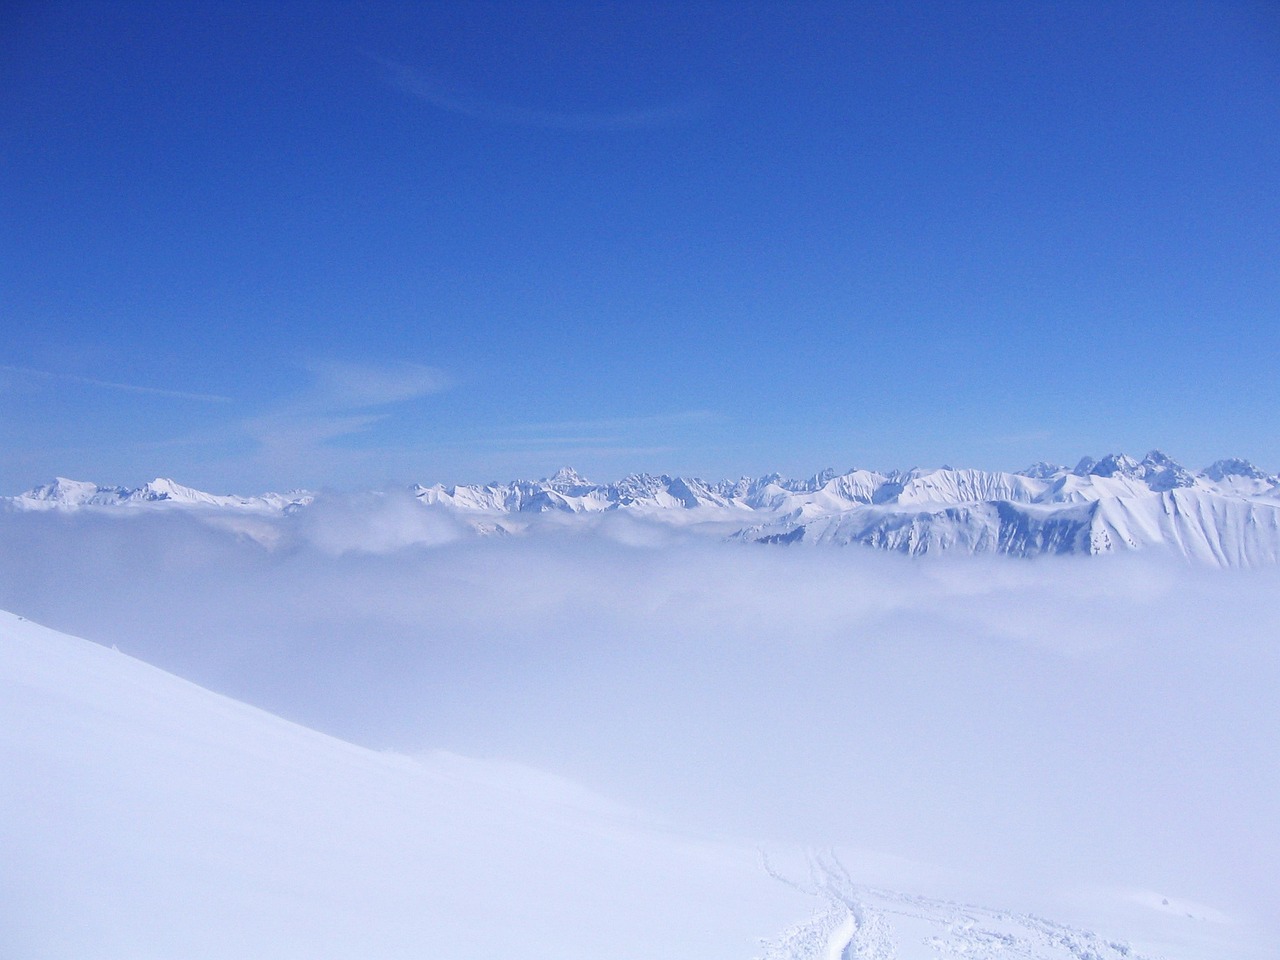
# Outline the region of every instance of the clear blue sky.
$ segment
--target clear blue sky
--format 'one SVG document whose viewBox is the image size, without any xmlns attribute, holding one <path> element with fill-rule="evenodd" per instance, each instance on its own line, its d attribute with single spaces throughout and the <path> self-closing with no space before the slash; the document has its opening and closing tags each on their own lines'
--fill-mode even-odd
<svg viewBox="0 0 1280 960">
<path fill-rule="evenodd" d="M 1232 454 L 1280 469 L 1280 17 L 1273 3 L 607 4 L 43 3 L 8 2 L 0 18 L 0 492 L 11 493 L 57 474 L 133 485 L 159 473 L 214 490 L 543 476 L 566 462 L 602 480 L 637 469 L 712 476 L 951 463 L 998 468 L 1157 446 L 1194 466 Z"/>
</svg>

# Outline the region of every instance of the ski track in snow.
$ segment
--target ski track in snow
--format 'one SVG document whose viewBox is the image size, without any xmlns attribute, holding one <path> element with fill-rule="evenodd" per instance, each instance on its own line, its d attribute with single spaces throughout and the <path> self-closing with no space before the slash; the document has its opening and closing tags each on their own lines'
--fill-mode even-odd
<svg viewBox="0 0 1280 960">
<path fill-rule="evenodd" d="M 857 885 L 835 853 L 810 854 L 808 881 L 799 882 L 779 874 L 766 863 L 766 870 L 776 879 L 823 902 L 813 917 L 765 943 L 765 951 L 757 960 L 946 960 L 953 957 L 969 960 L 1163 960 L 1157 956 L 1135 952 L 1127 943 L 1112 940 L 1034 915 L 999 911 L 967 904 Z"/>
</svg>

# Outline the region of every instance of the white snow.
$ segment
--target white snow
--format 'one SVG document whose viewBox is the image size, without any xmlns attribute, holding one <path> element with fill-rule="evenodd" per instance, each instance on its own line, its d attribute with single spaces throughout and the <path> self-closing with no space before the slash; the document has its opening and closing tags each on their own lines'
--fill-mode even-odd
<svg viewBox="0 0 1280 960">
<path fill-rule="evenodd" d="M 513 956 L 542 960 L 762 958 L 766 960 L 1169 960 L 1259 960 L 1272 954 L 1269 935 L 1214 906 L 1133 888 L 1092 893 L 1088 909 L 1111 928 L 1106 934 L 1023 910 L 993 908 L 917 889 L 976 889 L 973 880 L 918 864 L 848 851 L 765 856 L 752 844 L 679 832 L 569 782 L 511 762 L 478 761 L 440 752 L 414 758 L 355 747 L 201 689 L 119 653 L 0 612 L 0 761 L 7 783 L 0 795 L 0 945 L 5 956 L 53 960 L 183 958 L 483 958 Z M 876 885 L 884 877 L 915 884 L 909 892 Z M 1065 897 L 1058 906 L 1079 914 L 1080 898 Z M 977 887 L 1000 888 L 989 875 Z"/>
<path fill-rule="evenodd" d="M 1244 566 L 1273 563 L 1280 552 L 1280 479 L 1242 460 L 1222 460 L 1194 474 L 1157 450 L 1138 460 L 1122 454 L 1083 459 L 1073 470 L 1040 462 L 1017 474 L 945 467 L 884 474 L 858 468 L 841 474 L 829 469 L 800 482 L 772 474 L 758 479 L 708 482 L 696 478 L 634 474 L 614 483 L 593 483 L 567 467 L 541 480 L 475 485 L 416 485 L 410 490 L 419 503 L 453 517 L 461 529 L 480 535 L 526 534 L 593 522 L 604 514 L 625 514 L 649 522 L 747 542 L 858 545 L 915 555 L 940 552 L 997 553 L 1025 557 L 1046 554 L 1100 554 L 1149 550 L 1208 566 Z M 315 496 L 304 492 L 244 497 L 207 494 L 160 477 L 132 491 L 61 479 L 4 501 L 11 510 L 147 508 L 180 507 L 211 512 L 254 513 L 270 519 L 286 517 L 312 506 Z M 257 528 L 249 534 L 265 544 L 280 537 Z"/>
<path fill-rule="evenodd" d="M 113 960 L 192 958 L 493 958 L 742 958 L 751 956 L 760 938 L 805 905 L 765 875 L 752 847 L 692 839 L 663 831 L 637 814 L 518 765 L 471 761 L 445 754 L 415 758 L 357 748 L 199 689 L 125 656 L 0 612 L 0 764 L 7 785 L 0 793 L 0 953 L 6 957 Z"/>
<path fill-rule="evenodd" d="M 289 494 L 270 493 L 251 497 L 216 495 L 185 486 L 167 478 L 157 478 L 136 488 L 104 487 L 90 482 L 70 480 L 59 477 L 52 482 L 32 489 L 16 496 L 3 498 L 3 502 L 12 510 L 68 510 L 87 507 L 153 506 L 158 505 L 189 507 L 222 508 L 264 513 L 278 512 L 310 504 L 315 496 L 305 491 L 295 491 Z"/>
</svg>

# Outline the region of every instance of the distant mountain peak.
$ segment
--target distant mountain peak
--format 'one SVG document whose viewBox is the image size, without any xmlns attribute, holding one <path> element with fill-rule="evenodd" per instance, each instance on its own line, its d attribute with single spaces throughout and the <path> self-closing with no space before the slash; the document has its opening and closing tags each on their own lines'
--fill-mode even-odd
<svg viewBox="0 0 1280 960">
<path fill-rule="evenodd" d="M 157 477 L 136 489 L 133 493 L 143 499 L 159 500 L 174 499 L 188 499 L 201 493 L 193 488 L 186 487 L 169 478 Z"/>
<path fill-rule="evenodd" d="M 565 466 L 556 471 L 551 477 L 547 478 L 548 482 L 557 483 L 566 483 L 586 485 L 591 483 L 576 472 L 575 468 Z"/>
<path fill-rule="evenodd" d="M 1220 482 L 1232 477 L 1257 480 L 1266 480 L 1271 479 L 1261 470 L 1248 460 L 1237 458 L 1220 459 L 1202 471 L 1203 475 L 1212 480 Z"/>
<path fill-rule="evenodd" d="M 1153 491 L 1160 492 L 1182 487 L 1190 487 L 1196 484 L 1196 477 L 1180 464 L 1158 449 L 1153 449 L 1140 461 L 1123 453 L 1111 453 L 1099 460 L 1085 456 L 1071 472 L 1074 476 L 1084 477 L 1116 478 L 1143 482 Z"/>
<path fill-rule="evenodd" d="M 1138 475 L 1140 463 L 1122 452 L 1108 455 L 1098 461 L 1094 462 L 1088 473 L 1093 476 L 1110 477 L 1117 476 L 1133 477 Z"/>
<path fill-rule="evenodd" d="M 1015 473 L 1018 475 L 1039 480 L 1046 480 L 1067 471 L 1067 467 L 1045 461 L 1038 461 Z"/>
<path fill-rule="evenodd" d="M 49 483 L 35 487 L 23 494 L 23 496 L 39 500 L 72 500 L 97 494 L 100 489 L 97 484 L 85 481 L 79 481 L 59 476 Z"/>
<path fill-rule="evenodd" d="M 1089 455 L 1081 458 L 1071 472 L 1075 475 L 1083 477 L 1091 474 L 1098 461 Z"/>
<path fill-rule="evenodd" d="M 808 486 L 813 490 L 819 489 L 840 474 L 832 467 L 826 467 L 815 474 L 808 480 Z"/>
</svg>

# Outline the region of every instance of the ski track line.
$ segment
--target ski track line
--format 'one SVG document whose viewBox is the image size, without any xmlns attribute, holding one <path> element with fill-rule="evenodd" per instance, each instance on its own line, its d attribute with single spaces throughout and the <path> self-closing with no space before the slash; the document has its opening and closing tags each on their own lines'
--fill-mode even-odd
<svg viewBox="0 0 1280 960">
<path fill-rule="evenodd" d="M 857 930 L 857 926 L 852 913 L 848 913 L 840 924 L 832 930 L 828 938 L 827 949 L 824 960 L 847 960 L 847 952 Z"/>
<path fill-rule="evenodd" d="M 994 910 L 961 903 L 857 885 L 835 853 L 809 855 L 809 879 L 804 883 L 782 876 L 765 863 L 766 870 L 776 879 L 823 902 L 812 919 L 793 926 L 776 939 L 765 943 L 766 951 L 760 960 L 896 960 L 899 953 L 889 918 L 896 917 L 934 930 L 920 942 L 936 958 L 963 958 L 967 960 L 1162 960 L 1155 956 L 1138 954 L 1127 944 L 1033 915 Z"/>
</svg>

